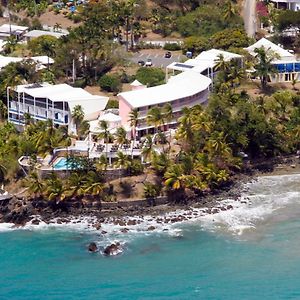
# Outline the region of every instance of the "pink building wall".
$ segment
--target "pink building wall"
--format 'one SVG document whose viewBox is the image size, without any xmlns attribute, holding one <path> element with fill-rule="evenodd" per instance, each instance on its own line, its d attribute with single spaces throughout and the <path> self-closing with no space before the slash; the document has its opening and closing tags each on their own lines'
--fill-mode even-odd
<svg viewBox="0 0 300 300">
<path fill-rule="evenodd" d="M 121 122 L 122 126 L 124 126 L 128 125 L 128 118 L 130 111 L 131 113 L 132 108 L 123 97 L 119 95 L 118 97 L 119 99 L 119 115 L 121 118 Z"/>
</svg>

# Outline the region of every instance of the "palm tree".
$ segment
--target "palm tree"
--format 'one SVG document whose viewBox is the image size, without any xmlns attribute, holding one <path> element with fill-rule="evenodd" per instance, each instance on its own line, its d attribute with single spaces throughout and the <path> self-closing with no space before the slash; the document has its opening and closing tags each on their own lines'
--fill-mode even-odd
<svg viewBox="0 0 300 300">
<path fill-rule="evenodd" d="M 65 191 L 66 191 L 61 180 L 57 178 L 57 177 L 53 172 L 51 176 L 46 182 L 46 186 L 45 195 L 50 201 L 55 201 L 56 205 L 57 204 L 61 201 L 63 201 L 66 197 Z"/>
<path fill-rule="evenodd" d="M 35 197 L 36 198 L 42 195 L 45 190 L 45 186 L 46 187 L 43 181 L 39 178 L 37 173 L 35 172 L 33 172 L 29 174 L 29 175 L 25 180 L 25 185 L 28 189 L 28 190 L 31 194 L 33 193 Z"/>
<path fill-rule="evenodd" d="M 237 15 L 236 6 L 233 2 L 234 1 L 228 0 L 227 0 L 225 4 L 224 15 L 224 20 L 228 21 Z"/>
<path fill-rule="evenodd" d="M 99 174 L 93 171 L 89 171 L 86 175 L 86 180 L 84 185 L 84 189 L 85 193 L 87 193 L 93 196 L 98 196 L 102 193 L 103 193 L 104 188 L 103 179 Z"/>
<path fill-rule="evenodd" d="M 108 148 L 108 143 L 113 139 L 113 135 L 111 134 L 109 130 L 109 126 L 108 122 L 104 120 L 100 120 L 99 125 L 99 127 L 101 131 L 98 135 L 98 138 L 103 139 L 105 143 L 106 147 L 106 156 L 107 158 Z"/>
<path fill-rule="evenodd" d="M 128 155 L 125 155 L 123 152 L 119 151 L 118 151 L 116 155 L 115 167 L 119 168 L 119 178 L 121 181 L 121 170 L 129 167 L 130 161 Z"/>
<path fill-rule="evenodd" d="M 164 124 L 163 115 L 161 110 L 159 107 L 155 106 L 148 111 L 147 116 L 147 122 L 149 125 L 153 125 L 155 127 L 156 133 L 159 131 L 159 127 Z"/>
<path fill-rule="evenodd" d="M 220 71 L 227 72 L 230 68 L 230 63 L 227 61 L 225 59 L 223 55 L 224 54 L 219 54 L 216 61 L 215 69 L 216 71 Z"/>
<path fill-rule="evenodd" d="M 54 42 L 49 39 L 44 39 L 41 41 L 40 48 L 41 46 L 41 51 L 47 55 L 48 59 L 48 69 L 50 68 L 49 59 L 50 57 L 54 57 L 56 52 L 55 51 L 56 46 Z"/>
<path fill-rule="evenodd" d="M 55 25 L 53 27 L 54 32 L 60 32 L 62 28 L 61 24 L 57 23 L 55 23 Z"/>
<path fill-rule="evenodd" d="M 105 155 L 101 155 L 95 165 L 97 171 L 105 171 L 107 170 L 108 162 L 107 157 Z"/>
<path fill-rule="evenodd" d="M 275 74 L 277 71 L 272 62 L 276 57 L 276 55 L 269 50 L 265 50 L 265 48 L 261 47 L 262 48 L 257 48 L 253 51 L 257 54 L 256 56 L 257 62 L 254 67 L 255 69 L 255 75 L 260 78 L 262 91 L 266 89 L 267 85 L 268 76 Z"/>
<path fill-rule="evenodd" d="M 139 114 L 138 108 L 133 108 L 129 114 L 129 118 L 130 126 L 132 131 L 132 135 L 134 142 L 133 146 L 134 146 L 135 146 L 136 140 L 136 127 L 138 126 Z M 132 146 L 132 157 L 133 155 L 133 148 Z"/>
<path fill-rule="evenodd" d="M 72 113 L 72 118 L 74 122 L 76 127 L 76 132 L 78 136 L 78 134 L 79 130 L 81 122 L 82 123 L 84 119 L 84 114 L 83 109 L 81 105 L 77 105 L 73 108 Z"/>
<path fill-rule="evenodd" d="M 182 166 L 179 164 L 175 164 L 177 165 L 171 165 L 166 172 L 164 176 L 165 180 L 165 185 L 170 188 L 174 190 L 183 190 L 185 187 L 185 175 L 184 177 Z"/>
<path fill-rule="evenodd" d="M 83 188 L 85 176 L 76 172 L 72 172 L 68 179 L 68 187 L 70 194 L 70 198 L 74 197 L 76 194 L 76 196 L 80 196 L 84 194 L 84 186 Z"/>
<path fill-rule="evenodd" d="M 150 158 L 152 154 L 154 145 L 152 137 L 153 136 L 147 135 L 145 140 L 143 144 L 142 151 L 141 150 L 142 157 L 145 162 L 147 162 L 148 158 Z"/>
<path fill-rule="evenodd" d="M 122 147 L 123 145 L 128 143 L 127 134 L 126 129 L 125 131 L 124 127 L 118 127 L 115 134 L 114 133 L 115 138 L 115 142 L 120 146 Z"/>
</svg>

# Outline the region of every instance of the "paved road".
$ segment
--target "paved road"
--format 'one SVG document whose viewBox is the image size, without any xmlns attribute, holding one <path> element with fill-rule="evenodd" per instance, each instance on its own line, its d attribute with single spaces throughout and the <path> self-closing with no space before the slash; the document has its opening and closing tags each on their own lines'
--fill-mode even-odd
<svg viewBox="0 0 300 300">
<path fill-rule="evenodd" d="M 257 30 L 256 11 L 256 0 L 244 0 L 243 14 L 245 26 L 245 29 L 249 37 L 254 37 Z"/>
<path fill-rule="evenodd" d="M 151 59 L 152 61 L 153 67 L 157 67 L 166 68 L 166 66 L 176 61 L 180 62 L 181 60 L 184 56 L 183 55 L 175 54 L 177 55 L 172 55 L 171 58 L 165 58 L 164 55 L 165 52 L 161 53 L 152 54 L 140 52 L 139 53 L 132 54 L 134 55 L 129 59 L 132 61 L 136 63 L 138 63 L 138 61 L 142 60 L 146 62 L 147 59 Z"/>
</svg>

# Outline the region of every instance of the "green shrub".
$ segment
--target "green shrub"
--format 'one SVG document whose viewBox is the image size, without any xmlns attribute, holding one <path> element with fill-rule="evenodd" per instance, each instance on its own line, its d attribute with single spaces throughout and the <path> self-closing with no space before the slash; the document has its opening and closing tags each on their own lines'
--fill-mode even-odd
<svg viewBox="0 0 300 300">
<path fill-rule="evenodd" d="M 139 159 L 135 159 L 131 161 L 127 169 L 127 171 L 130 176 L 134 176 L 142 174 L 144 170 L 144 166 Z"/>
<path fill-rule="evenodd" d="M 81 88 L 85 88 L 87 84 L 86 85 L 86 80 L 84 79 L 77 79 L 73 85 L 75 87 Z"/>
<path fill-rule="evenodd" d="M 182 47 L 183 53 L 187 53 L 185 52 L 190 51 L 194 54 L 198 54 L 208 49 L 209 47 L 209 43 L 207 38 L 199 36 L 193 36 L 186 38 Z"/>
<path fill-rule="evenodd" d="M 176 51 L 181 50 L 181 45 L 178 43 L 166 43 L 163 48 L 165 50 L 172 51 Z"/>
<path fill-rule="evenodd" d="M 107 104 L 106 109 L 116 108 L 117 110 L 119 107 L 119 102 L 118 100 L 110 99 Z"/>
<path fill-rule="evenodd" d="M 161 190 L 160 186 L 149 182 L 145 182 L 144 185 L 144 197 L 148 199 L 151 198 L 155 198 L 159 196 L 161 191 Z"/>
<path fill-rule="evenodd" d="M 117 93 L 121 90 L 121 82 L 118 76 L 114 75 L 104 75 L 100 78 L 99 82 L 100 88 L 108 92 L 112 92 Z"/>
<path fill-rule="evenodd" d="M 139 68 L 136 74 L 136 79 L 142 83 L 143 84 L 152 87 L 152 86 L 156 86 L 164 83 L 165 75 L 164 71 L 162 69 L 158 68 L 151 67 L 151 68 L 150 68 L 143 67 Z"/>
</svg>

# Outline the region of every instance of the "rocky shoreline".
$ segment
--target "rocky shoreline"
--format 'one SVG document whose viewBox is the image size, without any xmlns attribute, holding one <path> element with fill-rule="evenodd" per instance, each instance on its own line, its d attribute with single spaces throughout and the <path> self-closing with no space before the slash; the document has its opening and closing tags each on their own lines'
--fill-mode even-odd
<svg viewBox="0 0 300 300">
<path fill-rule="evenodd" d="M 157 225 L 178 223 L 194 219 L 204 214 L 213 214 L 223 211 L 233 209 L 232 205 L 224 204 L 224 199 L 232 199 L 237 202 L 248 201 L 241 198 L 242 188 L 243 184 L 255 179 L 258 175 L 280 175 L 292 173 L 300 173 L 299 157 L 295 156 L 286 158 L 279 159 L 262 164 L 258 162 L 254 170 L 252 166 L 250 174 L 239 174 L 234 179 L 232 185 L 225 189 L 216 191 L 196 200 L 194 199 L 183 204 L 169 204 L 153 206 L 141 206 L 135 205 L 123 207 L 118 207 L 111 209 L 101 209 L 101 207 L 87 206 L 82 206 L 81 202 L 68 203 L 62 207 L 54 209 L 44 200 L 29 201 L 24 198 L 19 198 L 15 196 L 8 200 L 2 200 L 0 203 L 0 223 L 14 223 L 16 227 L 23 226 L 27 224 L 38 225 L 41 223 L 50 224 L 58 224 L 79 223 L 85 218 L 89 218 L 89 227 L 103 235 L 107 233 L 102 229 L 102 224 L 110 224 L 119 227 L 120 232 L 127 233 L 131 230 L 131 227 L 143 223 L 145 218 L 149 221 L 153 221 L 151 226 L 143 229 L 149 231 L 155 230 Z"/>
</svg>

